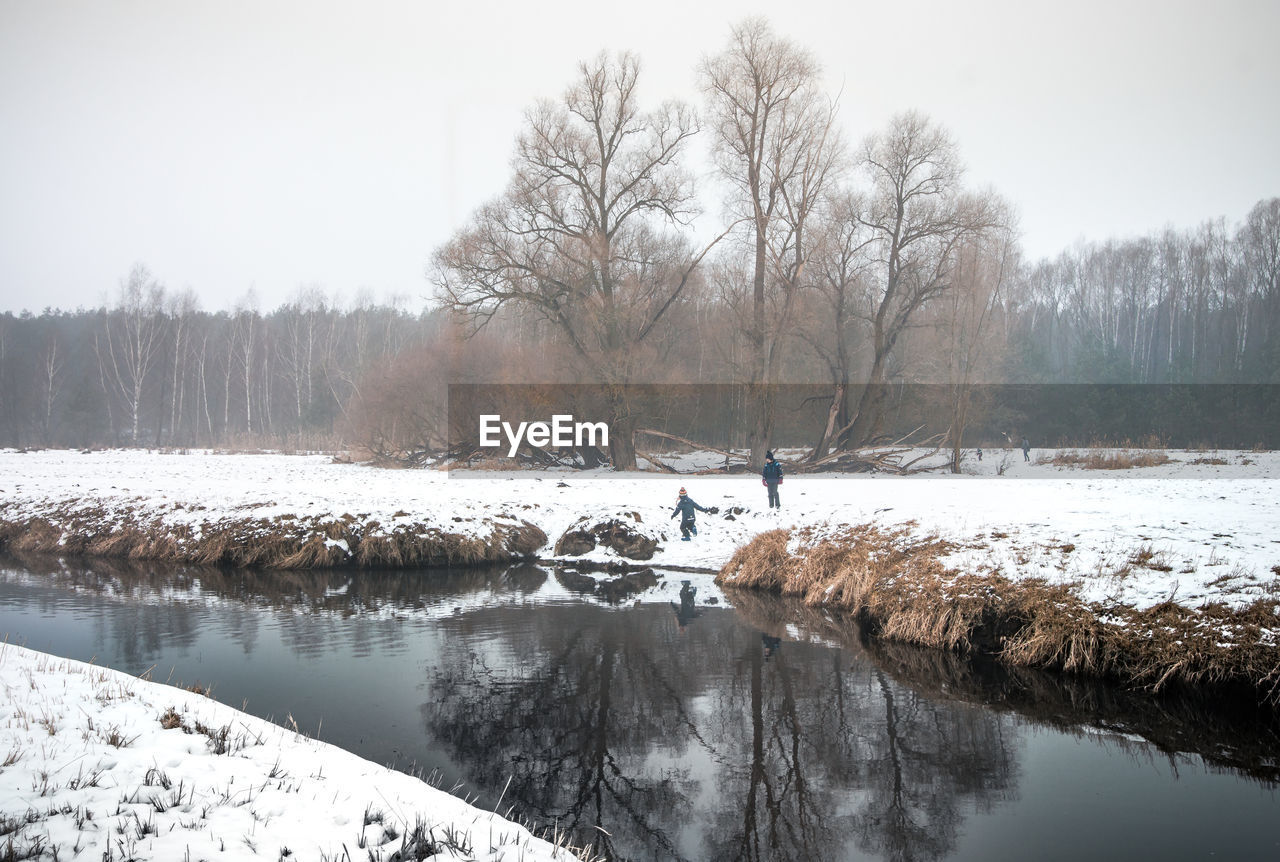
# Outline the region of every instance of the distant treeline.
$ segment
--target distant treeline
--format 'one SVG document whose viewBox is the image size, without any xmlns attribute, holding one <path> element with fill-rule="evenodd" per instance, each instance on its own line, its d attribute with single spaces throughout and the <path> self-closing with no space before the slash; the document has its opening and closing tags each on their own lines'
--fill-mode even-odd
<svg viewBox="0 0 1280 862">
<path fill-rule="evenodd" d="M 353 447 L 388 458 L 409 460 L 446 447 L 445 385 L 458 382 L 577 381 L 581 375 L 556 328 L 528 315 L 500 314 L 473 337 L 446 311 L 419 312 L 371 304 L 338 309 L 314 289 L 266 314 L 246 305 L 229 312 L 200 311 L 191 293 L 170 293 L 139 266 L 123 280 L 112 308 L 0 315 L 0 446 L 215 446 L 316 448 Z M 1216 221 L 1193 231 L 1072 248 L 1053 261 L 1020 267 L 1001 298 L 983 350 L 987 358 L 972 383 L 1038 384 L 977 391 L 968 423 L 970 441 L 1005 432 L 1031 435 L 1038 445 L 1151 438 L 1190 445 L 1276 446 L 1273 390 L 1246 386 L 1058 387 L 1043 384 L 1114 383 L 1258 384 L 1280 382 L 1280 255 L 1260 230 L 1268 213 L 1276 225 L 1280 200 L 1260 202 L 1249 222 L 1233 234 Z M 727 306 L 703 280 L 667 324 L 660 347 L 638 373 L 654 383 L 715 383 L 742 380 L 740 333 Z M 778 401 L 777 445 L 813 446 L 825 421 L 833 384 L 816 331 L 823 321 L 796 316 L 778 377 L 804 386 Z M 946 301 L 924 308 L 921 323 L 894 350 L 891 421 L 879 431 L 881 439 L 916 427 L 906 385 L 949 381 Z M 662 429 L 718 446 L 744 445 L 744 408 L 740 390 L 729 389 L 720 401 L 705 401 L 697 423 L 671 421 Z M 946 431 L 952 420 L 935 409 L 925 425 L 931 435 Z M 860 350 L 857 330 L 845 333 L 851 353 Z"/>
<path fill-rule="evenodd" d="M 297 300 L 266 313 L 244 305 L 231 312 L 201 312 L 192 293 L 169 293 L 141 265 L 122 281 L 117 303 L 111 308 L 0 316 L 0 445 L 78 447 L 111 446 L 168 447 L 212 446 L 322 448 L 341 446 L 348 433 L 347 411 L 359 403 L 362 381 L 383 363 L 436 336 L 434 320 L 396 308 L 370 305 L 337 310 L 315 291 L 300 293 Z"/>
</svg>

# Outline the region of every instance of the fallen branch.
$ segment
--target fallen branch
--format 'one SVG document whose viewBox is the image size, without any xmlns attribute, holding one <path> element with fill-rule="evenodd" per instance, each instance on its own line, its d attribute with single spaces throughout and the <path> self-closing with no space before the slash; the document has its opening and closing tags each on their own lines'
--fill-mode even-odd
<svg viewBox="0 0 1280 862">
<path fill-rule="evenodd" d="M 729 458 L 734 458 L 746 461 L 747 457 L 739 453 L 716 448 L 665 432 L 649 429 L 639 429 L 634 433 L 650 435 L 683 443 L 698 451 L 704 451 L 713 452 Z"/>
<path fill-rule="evenodd" d="M 871 454 L 867 454 L 858 449 L 846 450 L 838 450 L 827 455 L 817 461 L 808 464 L 800 463 L 791 465 L 795 472 L 817 472 L 821 468 L 843 462 L 847 465 L 851 463 L 860 464 L 883 469 L 896 470 L 899 465 L 892 459 L 912 450 L 905 448 Z"/>
<path fill-rule="evenodd" d="M 659 456 L 652 453 L 642 451 L 637 449 L 635 454 L 639 458 L 643 458 L 663 471 L 671 473 L 679 472 L 669 465 L 659 460 Z"/>
</svg>

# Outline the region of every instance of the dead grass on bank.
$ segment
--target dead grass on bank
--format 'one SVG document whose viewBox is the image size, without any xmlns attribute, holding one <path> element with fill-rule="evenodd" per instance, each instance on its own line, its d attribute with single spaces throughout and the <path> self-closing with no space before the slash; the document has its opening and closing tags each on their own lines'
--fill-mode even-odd
<svg viewBox="0 0 1280 862">
<path fill-rule="evenodd" d="M 454 532 L 419 523 L 401 524 L 389 532 L 376 521 L 363 521 L 349 514 L 336 518 L 237 518 L 193 525 L 165 523 L 162 519 L 136 510 L 108 511 L 99 508 L 67 506 L 42 516 L 13 518 L 0 514 L 0 548 L 27 553 L 282 569 L 313 569 L 355 564 L 365 567 L 395 567 L 464 566 L 513 561 L 534 556 L 548 542 L 544 532 L 526 521 L 503 516 L 480 523 L 474 532 Z"/>
<path fill-rule="evenodd" d="M 954 592 L 941 589 L 947 573 L 938 558 L 951 547 L 941 540 L 913 538 L 906 527 L 887 531 L 870 525 L 849 527 L 837 535 L 817 539 L 807 530 L 796 534 L 796 553 L 787 550 L 794 536 L 787 530 L 776 530 L 761 535 L 736 552 L 716 580 L 733 586 L 767 590 L 800 597 L 806 604 L 839 609 L 853 614 L 884 637 L 943 648 L 970 648 L 973 636 L 982 635 L 988 600 L 986 579 L 975 579 Z"/>
<path fill-rule="evenodd" d="M 1061 450 L 1050 456 L 1042 456 L 1036 460 L 1038 464 L 1048 464 L 1053 466 L 1100 470 L 1118 470 L 1158 466 L 1173 462 L 1166 452 L 1149 450 L 1137 451 L 1129 450 L 1115 451 L 1097 450 L 1085 452 L 1074 450 Z"/>
<path fill-rule="evenodd" d="M 1280 703 L 1280 649 L 1275 636 L 1280 624 L 1280 597 L 1264 597 L 1241 611 L 1220 604 L 1191 609 L 1169 601 L 1150 609 L 1086 604 L 1069 586 L 1032 579 L 1014 581 L 998 574 L 966 575 L 945 567 L 939 560 L 951 547 L 937 538 L 914 536 L 906 526 L 893 531 L 862 524 L 832 535 L 776 530 L 761 535 L 738 550 L 716 578 L 720 584 L 798 596 L 808 605 L 850 612 L 869 632 L 890 640 L 944 649 L 990 651 L 1015 665 L 1110 677 L 1158 690 L 1170 684 L 1245 686 L 1273 705 Z"/>
</svg>

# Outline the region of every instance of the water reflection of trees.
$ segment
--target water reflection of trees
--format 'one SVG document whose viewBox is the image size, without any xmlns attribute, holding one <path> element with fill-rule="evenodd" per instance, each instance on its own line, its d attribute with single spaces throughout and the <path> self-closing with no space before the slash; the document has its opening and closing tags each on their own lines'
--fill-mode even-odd
<svg viewBox="0 0 1280 862">
<path fill-rule="evenodd" d="M 520 658 L 498 667 L 487 655 L 484 647 L 460 631 L 437 661 L 424 716 L 433 734 L 470 766 L 472 787 L 505 788 L 505 800 L 518 802 L 516 809 L 544 823 L 557 823 L 607 851 L 639 841 L 670 856 L 679 856 L 669 825 L 692 800 L 690 776 L 674 757 L 655 767 L 648 763 L 650 748 L 664 740 L 682 738 L 676 729 L 690 726 L 686 707 L 700 672 L 695 662 L 678 661 L 669 649 L 651 649 L 649 645 L 667 640 L 667 615 L 638 609 L 610 613 L 590 606 L 552 606 L 512 627 L 496 618 L 520 612 L 504 609 L 484 610 L 484 630 L 498 637 L 513 636 L 500 653 Z M 447 625 L 463 627 L 467 622 L 450 620 Z"/>
<path fill-rule="evenodd" d="M 1011 735 L 1004 719 L 958 704 L 927 699 L 889 677 L 857 651 L 841 651 L 789 641 L 767 663 L 758 647 L 739 657 L 732 685 L 723 690 L 716 712 L 724 718 L 713 735 L 719 750 L 732 753 L 718 780 L 719 794 L 727 802 L 708 841 L 708 858 L 763 859 L 841 858 L 847 843 L 888 859 L 938 859 L 954 849 L 963 811 L 970 805 L 982 807 L 1009 792 L 1015 773 L 1013 748 L 1004 743 Z"/>
<path fill-rule="evenodd" d="M 1005 719 L 960 704 L 935 702 L 916 694 L 854 654 L 791 641 L 767 658 L 760 631 L 745 627 L 733 612 L 707 610 L 681 633 L 673 614 L 661 607 L 643 606 L 618 612 L 591 607 L 548 608 L 501 647 L 459 635 L 439 659 L 423 714 L 432 732 L 473 768 L 472 786 L 505 789 L 506 799 L 541 822 L 567 828 L 612 858 L 816 859 L 848 856 L 854 845 L 887 858 L 938 859 L 954 847 L 962 810 L 1006 793 L 1015 772 Z M 523 656 L 514 668 L 489 662 L 489 654 Z M 507 637 L 515 628 L 488 621 L 483 630 Z"/>
<path fill-rule="evenodd" d="M 17 555 L 4 559 L 35 574 L 43 575 L 54 585 L 126 599 L 153 600 L 158 598 L 176 600 L 195 595 L 240 601 L 255 606 L 309 612 L 336 612 L 348 616 L 371 611 L 406 611 L 428 607 L 447 597 L 487 592 L 508 595 L 537 591 L 549 577 L 546 569 L 528 564 L 518 566 L 430 570 L 368 569 L 275 570 L 186 565 L 182 566 L 148 561 L 105 559 L 80 562 L 42 555 Z"/>
<path fill-rule="evenodd" d="M 238 644 L 246 656 L 254 651 L 264 610 L 274 614 L 282 643 L 299 656 L 313 657 L 338 648 L 360 657 L 403 649 L 391 630 L 377 623 L 377 615 L 403 616 L 448 604 L 450 611 L 460 597 L 490 594 L 508 597 L 538 590 L 548 579 L 547 570 L 531 565 L 479 569 L 385 570 L 340 569 L 288 571 L 168 564 L 159 562 L 109 559 L 77 560 L 33 554 L 0 557 L 0 566 L 11 565 L 42 577 L 55 587 L 110 599 L 118 609 L 111 615 L 95 614 L 91 620 L 94 643 L 110 644 L 124 666 L 141 669 L 165 647 L 184 649 L 194 646 L 209 620 L 207 606 L 211 600 L 226 603 L 217 616 L 218 634 L 227 642 Z M 342 643 L 335 643 L 327 617 L 337 614 L 345 620 Z"/>
<path fill-rule="evenodd" d="M 854 627 L 796 603 L 751 593 L 731 596 L 735 611 L 702 607 L 679 626 L 679 608 L 664 604 L 610 609 L 588 604 L 542 605 L 533 614 L 510 599 L 543 586 L 550 573 L 533 565 L 506 570 L 262 572 L 112 562 L 83 565 L 46 560 L 20 561 L 58 585 L 137 603 L 113 636 L 126 656 L 142 656 L 162 646 L 195 642 L 208 598 L 227 600 L 232 613 L 220 615 L 219 628 L 250 654 L 263 609 L 278 614 L 284 641 L 293 652 L 398 650 L 395 626 L 374 626 L 376 619 L 428 608 L 449 643 L 439 656 L 425 656 L 427 702 L 422 709 L 429 730 L 469 772 L 465 778 L 487 804 L 515 804 L 518 813 L 568 829 L 615 858 L 808 859 L 871 855 L 891 859 L 939 859 L 955 849 L 964 811 L 989 808 L 1017 791 L 1017 727 L 1030 721 L 1068 732 L 1094 728 L 1149 740 L 1172 759 L 1196 756 L 1211 766 L 1275 783 L 1280 777 L 1280 739 L 1274 711 L 1228 709 L 1189 697 L 1157 697 L 1092 681 L 1001 666 L 943 652 L 862 640 Z M 343 643 L 333 641 L 332 615 L 345 618 Z M 1115 742 L 1149 755 L 1151 744 Z"/>
<path fill-rule="evenodd" d="M 788 625 L 850 648 L 863 649 L 884 672 L 928 697 L 978 705 L 981 709 L 1015 714 L 1021 719 L 1069 733 L 1101 731 L 1112 736 L 1118 746 L 1128 737 L 1134 749 L 1153 747 L 1174 761 L 1191 757 L 1201 760 L 1209 769 L 1247 776 L 1272 786 L 1280 783 L 1280 713 L 1252 703 L 1246 693 L 1236 700 L 1221 692 L 1205 693 L 1173 689 L 1158 694 L 1089 677 L 1069 675 L 1007 665 L 989 657 L 970 656 L 874 639 L 863 639 L 856 626 L 799 603 L 735 591 L 731 598 L 739 613 L 757 625 L 780 628 Z"/>
</svg>

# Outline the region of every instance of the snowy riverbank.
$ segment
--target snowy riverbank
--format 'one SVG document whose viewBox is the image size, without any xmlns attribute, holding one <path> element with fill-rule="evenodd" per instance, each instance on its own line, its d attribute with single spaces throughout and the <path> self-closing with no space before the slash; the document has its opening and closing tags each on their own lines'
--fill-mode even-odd
<svg viewBox="0 0 1280 862">
<path fill-rule="evenodd" d="M 518 825 L 408 776 L 185 690 L 6 644 L 0 646 L 0 857 L 113 860 L 257 859 L 290 860 L 400 859 L 563 860 L 577 858 Z"/>
<path fill-rule="evenodd" d="M 535 554 L 552 559 L 556 540 L 576 523 L 628 519 L 637 533 L 657 542 L 647 565 L 716 571 L 757 535 L 781 528 L 820 537 L 857 524 L 946 543 L 942 564 L 959 572 L 1060 585 L 1086 602 L 1142 611 L 1171 603 L 1190 609 L 1254 607 L 1280 594 L 1280 454 L 1246 452 L 1168 452 L 1165 464 L 1122 470 L 1088 470 L 1074 453 L 990 453 L 963 475 L 791 475 L 782 487 L 783 510 L 770 512 L 756 476 L 401 470 L 337 463 L 326 455 L 0 451 L 0 519 L 12 544 L 33 524 L 72 551 L 132 529 L 197 541 L 228 522 L 301 526 L 291 540 L 323 544 L 329 563 L 355 562 L 344 542 L 323 532 L 336 524 L 363 536 L 440 532 L 481 535 L 498 525 L 525 524 L 546 536 Z M 235 851 L 239 857 L 340 859 L 368 855 L 389 860 L 419 836 L 459 858 L 556 859 L 567 855 L 516 826 L 422 783 L 189 692 L 6 645 L 0 652 L 0 688 L 5 706 L 0 732 L 0 810 L 5 819 L 0 851 L 58 847 L 59 858 L 195 858 Z M 671 509 L 679 486 L 719 515 L 700 515 L 700 535 L 682 543 Z M 569 561 L 620 562 L 615 551 L 599 547 Z M 673 598 L 674 578 L 664 578 L 649 598 Z M 1278 626 L 1266 626 L 1254 643 L 1272 650 Z M 699 599 L 734 597 L 707 588 Z"/>
<path fill-rule="evenodd" d="M 1056 453 L 989 452 L 984 462 L 969 461 L 966 475 L 793 475 L 782 486 L 783 510 L 767 510 L 764 490 L 756 476 L 583 473 L 568 471 L 482 471 L 392 470 L 338 463 L 323 455 L 41 451 L 24 453 L 0 451 L 0 517 L 15 544 L 30 523 L 49 533 L 54 546 L 69 552 L 86 547 L 84 531 L 105 547 L 128 528 L 148 531 L 157 541 L 197 542 L 229 523 L 292 530 L 291 542 L 320 549 L 327 564 L 360 561 L 333 529 L 374 538 L 437 535 L 487 537 L 526 523 L 545 535 L 535 555 L 552 559 L 556 542 L 575 522 L 629 518 L 635 532 L 658 542 L 646 565 L 716 571 L 741 547 L 766 529 L 872 524 L 943 538 L 956 547 L 944 563 L 970 572 L 995 571 L 1014 579 L 1033 577 L 1070 585 L 1085 598 L 1145 608 L 1170 600 L 1190 606 L 1219 602 L 1238 609 L 1280 588 L 1280 454 L 1267 452 L 1169 452 L 1166 464 L 1122 470 L 1093 470 L 1047 463 Z M 700 515 L 700 535 L 683 543 L 670 511 L 681 485 L 703 506 L 720 508 L 720 515 Z M 615 551 L 601 547 L 566 559 L 605 563 L 621 561 Z"/>
</svg>

